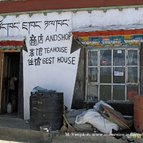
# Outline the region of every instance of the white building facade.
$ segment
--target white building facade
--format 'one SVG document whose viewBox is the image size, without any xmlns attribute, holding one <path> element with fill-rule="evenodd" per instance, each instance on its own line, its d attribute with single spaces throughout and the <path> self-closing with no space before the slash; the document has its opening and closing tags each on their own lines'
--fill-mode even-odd
<svg viewBox="0 0 143 143">
<path fill-rule="evenodd" d="M 140 78 L 141 80 L 140 52 L 142 39 L 143 19 L 142 15 L 143 11 L 143 8 L 138 8 L 128 7 L 130 8 L 116 9 L 98 9 L 66 11 L 42 11 L 27 13 L 17 13 L 1 15 L 0 18 L 0 37 L 1 41 L 10 41 L 20 39 L 21 41 L 25 41 L 27 50 L 28 51 L 22 50 L 23 60 L 23 83 L 24 119 L 29 119 L 30 111 L 30 102 L 29 98 L 34 87 L 39 86 L 50 90 L 54 90 L 64 93 L 64 104 L 69 108 L 71 108 L 75 85 L 81 49 L 78 49 L 73 52 L 71 50 L 74 34 L 72 33 L 87 33 L 87 36 L 77 36 L 85 46 L 86 52 L 86 63 L 85 70 L 86 68 L 85 81 L 85 94 L 84 96 L 86 101 L 90 100 L 94 101 L 95 98 L 99 100 L 101 99 L 106 100 L 128 100 L 128 88 L 134 88 L 138 94 L 141 92 L 140 87 Z M 117 39 L 111 39 L 110 36 L 115 37 L 117 34 L 110 34 L 106 35 L 106 31 L 119 31 Z M 94 36 L 88 36 L 88 33 L 95 32 L 105 31 L 103 35 L 98 34 Z M 120 95 L 116 96 L 113 93 L 119 90 Z M 90 41 L 87 37 L 94 37 L 94 39 Z M 121 44 L 114 47 L 113 43 Z M 101 91 L 106 91 L 107 96 L 105 98 L 105 94 Z M 138 43 L 130 45 L 127 46 L 128 43 Z M 130 38 L 134 35 L 139 38 Z M 119 39 L 119 36 L 123 36 L 123 39 Z M 129 33 L 120 32 L 125 30 Z M 105 46 L 108 42 L 109 46 Z M 132 78 L 132 70 L 134 75 Z M 99 40 L 100 38 L 104 39 Z"/>
</svg>

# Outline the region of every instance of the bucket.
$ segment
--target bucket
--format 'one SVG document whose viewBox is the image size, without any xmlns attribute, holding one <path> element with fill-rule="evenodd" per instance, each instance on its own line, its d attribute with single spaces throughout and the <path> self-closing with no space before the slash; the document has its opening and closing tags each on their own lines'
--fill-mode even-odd
<svg viewBox="0 0 143 143">
<path fill-rule="evenodd" d="M 142 131 L 143 133 L 143 96 L 135 96 L 134 99 L 134 126 L 136 131 L 141 133 Z"/>
<path fill-rule="evenodd" d="M 45 126 L 45 125 L 50 127 L 50 130 L 59 130 L 61 128 L 63 121 L 62 122 L 63 116 L 62 118 L 63 112 L 63 93 L 59 93 L 55 92 L 56 93 L 46 93 L 31 95 L 30 100 L 30 124 L 32 129 L 34 129 L 39 130 L 41 126 Z"/>
</svg>

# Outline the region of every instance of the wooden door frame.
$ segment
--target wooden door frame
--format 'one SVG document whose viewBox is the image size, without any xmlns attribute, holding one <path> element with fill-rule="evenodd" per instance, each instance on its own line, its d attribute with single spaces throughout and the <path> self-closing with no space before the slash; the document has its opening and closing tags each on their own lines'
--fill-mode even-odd
<svg viewBox="0 0 143 143">
<path fill-rule="evenodd" d="M 2 91 L 3 87 L 3 74 L 4 60 L 4 52 L 0 52 L 0 114 L 2 111 L 2 95 L 3 89 Z"/>
<path fill-rule="evenodd" d="M 18 93 L 18 117 L 23 118 L 24 118 L 24 107 L 23 100 L 24 102 L 23 95 L 23 52 L 21 49 L 20 55 L 19 70 L 19 77 L 18 90 L 19 88 Z"/>
</svg>

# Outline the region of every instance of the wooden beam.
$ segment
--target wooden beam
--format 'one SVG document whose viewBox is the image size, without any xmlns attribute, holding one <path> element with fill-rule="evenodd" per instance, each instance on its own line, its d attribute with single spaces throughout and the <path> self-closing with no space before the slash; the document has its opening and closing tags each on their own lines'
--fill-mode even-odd
<svg viewBox="0 0 143 143">
<path fill-rule="evenodd" d="M 78 0 L 23 0 L 19 1 L 12 1 L 0 2 L 0 14 L 5 13 L 23 12 L 32 11 L 49 10 L 54 10 L 67 9 L 71 9 L 88 8 L 93 8 L 110 7 L 127 6 L 143 5 L 143 0 L 135 0 L 137 1 L 131 0 L 119 0 L 121 1 L 113 0 Z"/>
</svg>

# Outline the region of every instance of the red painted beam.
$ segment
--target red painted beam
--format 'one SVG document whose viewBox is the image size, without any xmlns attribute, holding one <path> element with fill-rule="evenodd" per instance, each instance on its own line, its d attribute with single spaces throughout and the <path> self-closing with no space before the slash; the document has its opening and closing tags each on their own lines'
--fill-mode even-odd
<svg viewBox="0 0 143 143">
<path fill-rule="evenodd" d="M 137 1 L 131 0 L 96 0 L 23 0 L 21 1 L 14 1 L 4 2 L 0 2 L 0 14 L 5 13 L 23 12 L 32 11 L 48 10 L 52 10 L 69 9 L 87 8 L 91 8 L 96 7 L 96 8 L 103 7 L 120 6 L 126 6 L 139 5 L 143 5 L 143 0 L 135 0 Z"/>
<path fill-rule="evenodd" d="M 17 46 L 21 47 L 24 46 L 24 41 L 0 41 L 0 46 Z"/>
</svg>

